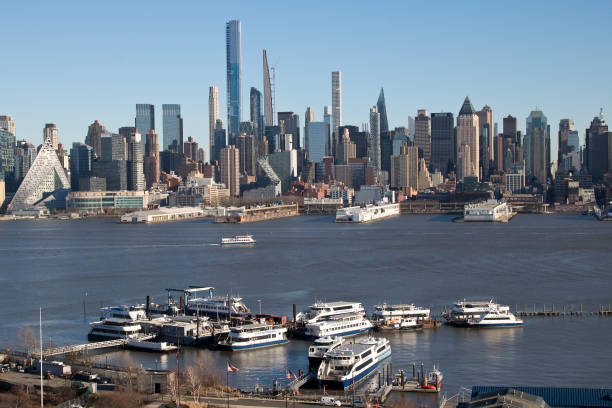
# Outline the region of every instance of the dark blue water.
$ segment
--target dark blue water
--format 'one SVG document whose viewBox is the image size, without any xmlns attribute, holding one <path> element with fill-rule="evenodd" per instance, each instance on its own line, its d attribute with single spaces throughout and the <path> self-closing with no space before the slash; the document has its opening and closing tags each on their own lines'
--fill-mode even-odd
<svg viewBox="0 0 612 408">
<path fill-rule="evenodd" d="M 253 311 L 258 309 L 257 299 L 261 299 L 264 312 L 290 315 L 293 302 L 302 310 L 317 299 L 362 301 L 371 313 L 372 306 L 381 302 L 407 302 L 431 306 L 435 312 L 462 297 L 495 297 L 502 303 L 520 307 L 573 305 L 595 311 L 599 304 L 612 304 L 612 223 L 597 222 L 588 217 L 569 215 L 520 215 L 507 224 L 467 224 L 450 222 L 450 217 L 404 216 L 364 225 L 335 225 L 331 217 L 301 217 L 244 225 L 218 225 L 202 220 L 152 225 L 121 225 L 110 219 L 66 221 L 30 220 L 0 223 L 1 345 L 16 345 L 19 327 L 38 324 L 38 307 L 43 307 L 44 341 L 59 344 L 85 342 L 89 321 L 97 318 L 100 305 L 143 303 L 148 294 L 163 303 L 167 287 L 182 288 L 191 285 L 213 285 L 219 295 L 231 291 L 242 296 Z M 611 362 L 608 348 L 612 338 L 612 318 L 582 317 L 527 319 L 522 329 L 465 330 L 445 327 L 420 333 L 391 333 L 393 369 L 408 368 L 415 361 L 439 365 L 445 375 L 445 390 L 449 395 L 476 384 L 587 386 L 610 386 Z M 202 358 L 221 372 L 228 358 L 242 369 L 231 381 L 247 389 L 257 381 L 270 386 L 273 378 L 283 377 L 286 367 L 294 371 L 307 368 L 306 342 L 295 341 L 286 346 L 234 354 L 205 350 L 185 349 L 182 366 Z M 147 368 L 171 368 L 176 362 L 175 354 L 163 355 L 119 351 L 108 354 L 109 362 L 139 361 Z M 255 248 L 224 248 L 217 245 L 221 237 L 250 232 L 258 240 Z M 83 300 L 87 316 L 83 319 Z"/>
</svg>

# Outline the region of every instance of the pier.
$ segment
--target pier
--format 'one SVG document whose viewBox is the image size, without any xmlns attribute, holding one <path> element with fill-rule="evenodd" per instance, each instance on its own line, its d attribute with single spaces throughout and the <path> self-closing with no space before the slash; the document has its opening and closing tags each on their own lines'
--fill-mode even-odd
<svg viewBox="0 0 612 408">
<path fill-rule="evenodd" d="M 612 317 L 612 304 L 604 305 L 598 305 L 597 311 L 584 309 L 583 304 L 575 305 L 574 304 L 568 305 L 555 306 L 555 304 L 543 304 L 539 306 L 534 303 L 532 307 L 524 306 L 522 310 L 519 310 L 519 306 L 515 304 L 515 315 L 522 317 L 571 317 L 594 316 L 607 316 Z"/>
<path fill-rule="evenodd" d="M 155 223 L 184 220 L 204 217 L 206 216 L 202 208 L 198 207 L 163 207 L 158 209 L 141 211 L 126 214 L 120 217 L 120 223 Z"/>
<path fill-rule="evenodd" d="M 240 207 L 220 208 L 217 214 L 214 218 L 214 223 L 246 223 L 290 217 L 298 215 L 298 203 L 292 204 L 283 204 L 268 206 L 259 206 L 251 208 Z"/>
<path fill-rule="evenodd" d="M 129 339 L 116 339 L 112 340 L 65 346 L 43 350 L 43 357 L 60 355 L 79 352 L 99 349 L 108 348 L 119 347 L 127 345 Z M 145 341 L 154 339 L 157 335 L 142 335 L 137 338 L 131 340 Z"/>
</svg>

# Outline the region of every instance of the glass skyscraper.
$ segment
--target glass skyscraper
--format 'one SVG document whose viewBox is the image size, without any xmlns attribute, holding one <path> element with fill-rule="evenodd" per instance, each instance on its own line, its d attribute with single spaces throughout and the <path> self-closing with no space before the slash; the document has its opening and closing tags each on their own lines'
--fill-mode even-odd
<svg viewBox="0 0 612 408">
<path fill-rule="evenodd" d="M 237 20 L 233 20 L 226 23 L 226 63 L 227 87 L 228 132 L 231 140 L 238 135 L 241 117 L 241 22 Z"/>
<path fill-rule="evenodd" d="M 251 87 L 250 94 L 250 120 L 252 124 L 254 131 L 255 136 L 259 139 L 263 139 L 264 129 L 264 118 L 262 114 L 262 95 L 260 91 L 253 87 Z"/>
<path fill-rule="evenodd" d="M 148 134 L 149 130 L 155 130 L 155 120 L 154 105 L 150 104 L 136 104 L 136 109 L 135 126 L 138 131 L 142 135 Z"/>
<path fill-rule="evenodd" d="M 182 121 L 180 109 L 180 104 L 162 104 L 163 118 L 163 150 L 175 149 L 177 153 L 182 153 L 183 140 L 182 129 Z"/>
</svg>

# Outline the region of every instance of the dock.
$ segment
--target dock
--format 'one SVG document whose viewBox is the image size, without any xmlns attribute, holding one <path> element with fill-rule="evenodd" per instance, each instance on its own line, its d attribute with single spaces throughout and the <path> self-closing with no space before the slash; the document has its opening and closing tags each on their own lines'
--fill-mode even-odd
<svg viewBox="0 0 612 408">
<path fill-rule="evenodd" d="M 217 214 L 214 218 L 214 223 L 245 223 L 262 221 L 289 217 L 298 216 L 298 206 L 297 202 L 292 204 L 282 204 L 267 206 L 260 206 L 249 208 L 241 207 L 219 208 Z"/>
<path fill-rule="evenodd" d="M 125 346 L 130 341 L 127 339 L 115 339 L 105 341 L 86 343 L 84 344 L 70 345 L 43 350 L 43 356 L 47 357 L 50 356 L 60 355 L 92 350 Z M 155 335 L 142 335 L 137 338 L 132 340 L 145 341 L 153 339 L 157 336 Z"/>
<path fill-rule="evenodd" d="M 147 224 L 165 222 L 185 220 L 190 219 L 201 218 L 206 216 L 203 209 L 199 207 L 162 207 L 157 209 L 134 212 L 123 215 L 120 219 L 120 223 L 143 223 Z"/>
<path fill-rule="evenodd" d="M 612 317 L 612 304 L 604 305 L 598 305 L 597 311 L 591 310 L 584 310 L 583 304 L 577 305 L 572 304 L 570 305 L 555 306 L 555 304 L 543 304 L 539 308 L 535 303 L 532 308 L 525 305 L 522 310 L 518 310 L 518 305 L 515 306 L 515 315 L 522 317 L 572 317 L 595 316 L 603 316 Z"/>
</svg>

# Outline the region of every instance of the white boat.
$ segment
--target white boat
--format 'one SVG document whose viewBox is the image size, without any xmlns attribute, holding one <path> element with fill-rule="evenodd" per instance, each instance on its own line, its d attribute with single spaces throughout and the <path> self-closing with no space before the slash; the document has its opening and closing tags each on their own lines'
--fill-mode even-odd
<svg viewBox="0 0 612 408">
<path fill-rule="evenodd" d="M 342 337 L 328 336 L 324 336 L 316 339 L 309 348 L 308 353 L 309 362 L 309 366 L 314 367 L 318 367 L 323 358 L 324 354 L 329 351 L 334 349 L 340 346 L 344 343 L 344 339 Z"/>
<path fill-rule="evenodd" d="M 366 318 L 364 313 L 354 313 L 350 314 L 338 315 L 329 318 L 329 319 L 306 324 L 304 333 L 307 338 L 315 338 L 329 336 L 352 336 L 360 334 L 370 330 L 373 328 L 372 323 Z"/>
<path fill-rule="evenodd" d="M 149 351 L 162 352 L 166 352 L 176 350 L 177 346 L 171 343 L 165 342 L 159 342 L 147 341 L 132 339 L 128 339 L 127 346 L 132 348 L 144 350 Z"/>
<path fill-rule="evenodd" d="M 450 312 L 445 316 L 447 323 L 456 326 L 467 326 L 467 320 L 477 320 L 484 314 L 488 313 L 493 307 L 497 307 L 501 311 L 509 311 L 509 306 L 499 305 L 494 303 L 494 299 L 486 300 L 468 300 L 464 299 L 459 301 L 455 302 Z"/>
<path fill-rule="evenodd" d="M 221 240 L 221 244 L 224 245 L 247 245 L 254 244 L 257 242 L 253 239 L 253 235 L 236 235 L 236 236 L 229 238 L 222 238 Z"/>
<path fill-rule="evenodd" d="M 339 315 L 361 313 L 365 314 L 365 310 L 361 303 L 355 302 L 336 301 L 334 302 L 317 302 L 310 306 L 308 311 L 298 313 L 296 317 L 298 322 L 302 324 L 319 322 Z"/>
<path fill-rule="evenodd" d="M 336 215 L 335 219 L 336 223 L 359 223 L 368 222 L 399 215 L 399 204 L 395 203 L 378 203 L 374 205 L 369 204 L 364 207 L 357 206 L 337 209 Z"/>
<path fill-rule="evenodd" d="M 418 307 L 412 304 L 398 304 L 392 305 L 384 303 L 375 307 L 375 311 L 372 316 L 373 323 L 377 329 L 415 329 L 422 328 L 422 321 L 430 319 L 430 309 L 428 308 Z"/>
<path fill-rule="evenodd" d="M 369 338 L 357 343 L 349 344 L 345 344 L 326 353 L 325 354 L 317 373 L 317 378 L 321 385 L 343 389 L 358 383 L 373 373 L 378 366 L 379 362 L 390 356 L 391 350 L 388 339 L 382 338 Z"/>
<path fill-rule="evenodd" d="M 232 327 L 227 337 L 219 342 L 219 346 L 235 351 L 247 350 L 284 344 L 288 342 L 287 335 L 287 328 L 280 325 L 254 324 Z"/>
<path fill-rule="evenodd" d="M 88 341 L 101 341 L 115 339 L 137 339 L 144 331 L 138 321 L 146 319 L 146 312 L 142 307 L 138 306 L 134 307 L 122 306 L 115 307 L 109 307 L 101 308 L 102 315 L 101 319 L 90 323 L 91 328 L 88 337 Z"/>
<path fill-rule="evenodd" d="M 466 323 L 468 327 L 477 327 L 481 328 L 496 327 L 518 327 L 523 325 L 523 321 L 510 312 L 508 307 L 494 305 L 488 312 L 484 313 L 478 318 L 474 318 L 468 319 Z"/>
<path fill-rule="evenodd" d="M 214 288 L 210 287 L 204 288 L 190 288 L 185 291 L 191 291 L 192 297 L 189 297 L 186 304 L 187 313 L 195 315 L 206 316 L 219 320 L 233 318 L 247 318 L 251 316 L 251 311 L 244 303 L 242 298 L 237 296 L 213 296 L 212 292 Z M 199 297 L 197 293 L 205 291 L 209 295 Z"/>
</svg>

